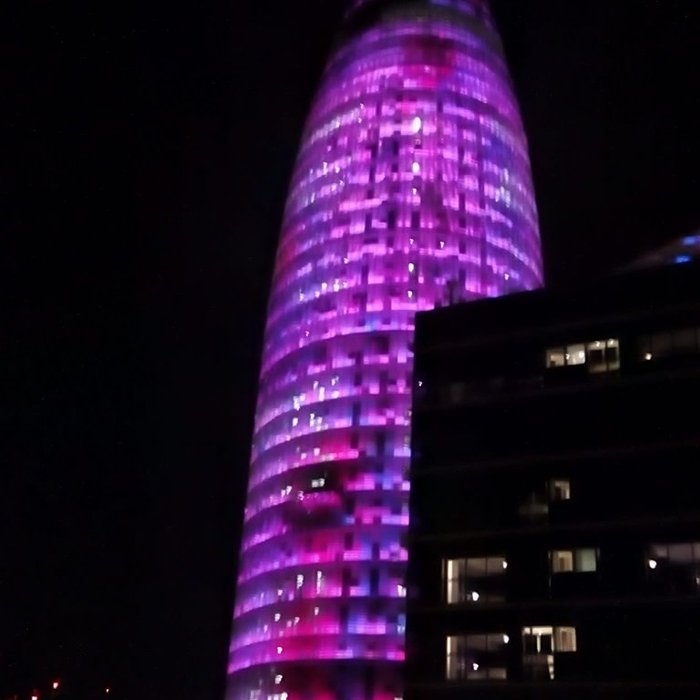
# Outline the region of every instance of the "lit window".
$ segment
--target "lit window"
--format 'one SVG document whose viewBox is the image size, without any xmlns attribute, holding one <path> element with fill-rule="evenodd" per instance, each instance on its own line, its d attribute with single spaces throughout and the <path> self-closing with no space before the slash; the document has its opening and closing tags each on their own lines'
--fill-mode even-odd
<svg viewBox="0 0 700 700">
<path fill-rule="evenodd" d="M 592 373 L 600 373 L 618 370 L 620 367 L 619 342 L 617 339 L 599 340 L 587 344 L 587 354 L 589 370 Z"/>
<path fill-rule="evenodd" d="M 524 627 L 522 632 L 523 636 L 523 670 L 526 678 L 530 680 L 555 680 L 555 654 L 564 653 L 572 653 L 577 651 L 576 629 L 572 627 L 561 627 L 540 626 L 536 627 Z"/>
<path fill-rule="evenodd" d="M 558 348 L 552 348 L 548 350 L 547 349 L 546 362 L 547 367 L 562 367 L 566 365 L 566 352 L 564 347 L 560 347 Z"/>
<path fill-rule="evenodd" d="M 596 549 L 588 548 L 579 548 L 581 549 L 563 550 L 555 550 L 550 552 L 550 566 L 552 574 L 567 573 L 584 573 L 595 572 L 597 569 L 597 564 L 598 554 Z"/>
<path fill-rule="evenodd" d="M 550 568 L 552 573 L 573 572 L 574 570 L 574 552 L 571 550 L 558 550 L 550 552 Z"/>
<path fill-rule="evenodd" d="M 576 629 L 572 627 L 535 626 L 535 627 L 523 627 L 523 649 L 525 653 L 535 654 L 560 653 L 569 653 L 577 651 Z"/>
<path fill-rule="evenodd" d="M 684 543 L 673 543 L 655 544 L 650 547 L 650 556 L 660 562 L 666 562 L 673 565 L 684 565 L 700 563 L 700 542 L 688 542 Z"/>
<path fill-rule="evenodd" d="M 501 556 L 470 558 L 445 561 L 446 603 L 451 604 L 470 602 L 497 602 L 505 600 L 505 593 L 504 576 L 508 567 L 507 559 Z"/>
<path fill-rule="evenodd" d="M 586 363 L 586 357 L 585 346 L 582 344 L 578 344 L 574 345 L 570 345 L 566 347 L 566 365 L 581 365 Z"/>
<path fill-rule="evenodd" d="M 476 634 L 446 637 L 446 676 L 448 680 L 507 680 L 507 646 L 509 639 L 508 634 L 500 633 Z"/>
<path fill-rule="evenodd" d="M 577 646 L 576 629 L 573 627 L 555 627 L 554 650 L 557 653 L 573 653 L 577 651 Z"/>
<path fill-rule="evenodd" d="M 571 499 L 571 485 L 569 480 L 561 479 L 554 479 L 550 481 L 549 489 L 550 491 L 550 502 L 566 501 Z"/>
<path fill-rule="evenodd" d="M 551 348 L 546 351 L 546 364 L 548 368 L 588 364 L 589 372 L 594 373 L 606 372 L 616 370 L 620 368 L 619 347 L 619 341 L 615 339 L 593 341 L 586 344 L 578 343 L 560 347 Z"/>
<path fill-rule="evenodd" d="M 655 587 L 666 593 L 696 595 L 700 592 L 700 542 L 686 542 L 682 543 L 672 543 L 654 544 L 649 547 L 647 558 L 647 564 L 651 581 Z"/>
</svg>

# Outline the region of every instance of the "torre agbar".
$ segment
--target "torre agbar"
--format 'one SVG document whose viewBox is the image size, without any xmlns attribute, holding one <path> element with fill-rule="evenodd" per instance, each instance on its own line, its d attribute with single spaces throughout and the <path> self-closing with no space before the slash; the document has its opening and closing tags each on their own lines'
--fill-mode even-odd
<svg viewBox="0 0 700 700">
<path fill-rule="evenodd" d="M 308 118 L 288 194 L 268 309 L 229 659 L 227 700 L 394 700 L 402 697 L 401 669 L 404 647 L 411 410 L 414 314 L 435 306 L 535 288 L 543 284 L 540 245 L 526 139 L 497 31 L 485 0 L 363 0 L 351 4 Z"/>
</svg>

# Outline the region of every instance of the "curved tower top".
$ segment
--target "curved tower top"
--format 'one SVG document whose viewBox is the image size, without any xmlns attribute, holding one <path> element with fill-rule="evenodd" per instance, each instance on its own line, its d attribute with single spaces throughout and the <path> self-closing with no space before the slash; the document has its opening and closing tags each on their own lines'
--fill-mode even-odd
<svg viewBox="0 0 700 700">
<path fill-rule="evenodd" d="M 526 140 L 498 36 L 485 0 L 357 0 L 349 11 L 310 112 L 289 189 L 269 301 L 230 651 L 228 700 L 392 700 L 401 696 L 400 665 L 404 657 L 404 583 L 408 510 L 414 314 L 437 305 L 535 288 L 543 283 L 539 234 Z"/>
<path fill-rule="evenodd" d="M 348 4 L 348 10 L 346 14 L 348 15 L 359 9 L 364 9 L 368 7 L 383 7 L 399 5 L 406 7 L 412 5 L 431 5 L 435 7 L 440 7 L 456 9 L 462 12 L 471 13 L 481 10 L 488 12 L 489 8 L 488 0 L 352 0 Z"/>
</svg>

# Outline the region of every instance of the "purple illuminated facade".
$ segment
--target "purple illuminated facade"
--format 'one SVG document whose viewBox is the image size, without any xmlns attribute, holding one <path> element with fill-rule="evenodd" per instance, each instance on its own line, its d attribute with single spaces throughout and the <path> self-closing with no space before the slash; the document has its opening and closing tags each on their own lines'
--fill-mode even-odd
<svg viewBox="0 0 700 700">
<path fill-rule="evenodd" d="M 543 284 L 539 237 L 526 140 L 499 39 L 485 0 L 365 0 L 352 6 L 309 116 L 288 197 L 269 304 L 230 655 L 227 700 L 390 700 L 401 697 L 400 665 L 404 657 L 404 579 L 408 514 L 413 333 L 415 312 L 457 299 L 474 299 L 534 288 Z"/>
</svg>

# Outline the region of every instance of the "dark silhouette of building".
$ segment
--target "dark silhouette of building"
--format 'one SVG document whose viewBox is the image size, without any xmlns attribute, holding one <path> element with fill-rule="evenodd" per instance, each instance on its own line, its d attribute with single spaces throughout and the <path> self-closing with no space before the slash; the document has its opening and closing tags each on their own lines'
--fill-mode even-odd
<svg viewBox="0 0 700 700">
<path fill-rule="evenodd" d="M 417 319 L 408 587 L 406 700 L 451 698 L 628 699 L 700 698 L 700 416 L 700 272 L 689 237 L 680 253 L 659 257 L 677 264 L 627 272 L 576 289 L 536 291 L 421 313 Z"/>
</svg>

